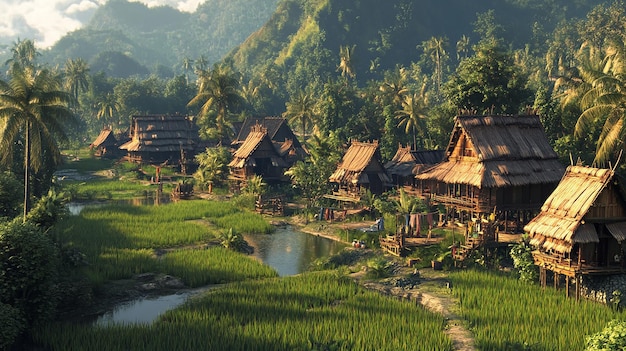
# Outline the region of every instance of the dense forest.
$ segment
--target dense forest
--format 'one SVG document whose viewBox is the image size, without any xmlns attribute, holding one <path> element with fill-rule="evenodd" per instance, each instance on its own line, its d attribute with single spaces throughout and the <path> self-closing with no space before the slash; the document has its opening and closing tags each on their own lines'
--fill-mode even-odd
<svg viewBox="0 0 626 351">
<path fill-rule="evenodd" d="M 99 8 L 88 26 L 63 37 L 54 47 L 37 55 L 38 64 L 58 67 L 79 103 L 75 108 L 83 126 L 72 138 L 86 142 L 106 124 L 124 130 L 133 114 L 150 113 L 197 115 L 204 139 L 224 140 L 229 138 L 227 125 L 251 115 L 285 115 L 302 135 L 332 133 L 339 141 L 380 139 L 384 158 L 389 158 L 399 143 L 413 143 L 419 148 L 444 148 L 454 115 L 461 110 L 501 113 L 519 113 L 532 108 L 540 111 L 548 135 L 566 163 L 570 157 L 592 162 L 596 157 L 596 149 L 608 150 L 595 142 L 607 134 L 600 119 L 578 120 L 585 107 L 573 92 L 588 86 L 585 64 L 600 65 L 624 36 L 624 10 L 621 2 L 583 1 L 490 1 L 475 3 L 453 0 L 416 2 L 405 0 L 386 1 L 362 0 L 347 3 L 335 0 L 285 0 L 278 2 L 206 1 L 192 15 L 166 7 L 149 8 L 139 3 L 115 0 Z M 607 155 L 596 160 L 608 161 Z"/>
<path fill-rule="evenodd" d="M 49 319 L 57 301 L 49 298 L 57 277 L 48 231 L 64 214 L 63 195 L 54 192 L 54 173 L 64 160 L 60 151 L 85 149 L 105 126 L 118 135 L 127 135 L 132 116 L 144 114 L 192 115 L 205 145 L 211 146 L 194 158 L 198 167 L 195 180 L 212 186 L 214 179 L 224 180 L 228 174 L 229 149 L 237 124 L 248 117 L 283 116 L 311 153 L 284 173 L 293 181 L 288 190 L 306 199 L 308 210 L 318 205 L 315 201 L 329 192 L 328 180 L 350 141 L 378 140 L 383 161 L 391 159 L 399 145 L 411 145 L 414 149 L 441 150 L 448 145 L 455 115 L 464 114 L 538 114 L 550 142 L 565 165 L 574 162 L 601 167 L 614 166 L 622 174 L 625 169 L 621 160 L 626 138 L 626 7 L 623 1 L 569 0 L 489 0 L 471 2 L 460 0 L 352 0 L 207 0 L 191 15 L 165 7 L 150 8 L 127 0 L 111 0 L 100 8 L 89 25 L 66 36 L 48 50 L 41 50 L 28 38 L 16 41 L 0 72 L 0 228 L 4 238 L 24 249 L 18 256 L 10 245 L 1 250 L 9 263 L 30 269 L 21 281 L 33 284 L 33 294 L 16 294 L 16 277 L 9 276 L 0 283 L 0 324 L 8 326 L 0 336 L 0 350 L 27 328 Z M 83 259 L 79 251 L 62 252 L 71 267 L 81 266 Z M 266 184 L 257 176 L 246 185 L 259 189 Z M 16 256 L 24 261 L 12 263 Z M 257 194 L 252 192 L 252 207 Z"/>
</svg>

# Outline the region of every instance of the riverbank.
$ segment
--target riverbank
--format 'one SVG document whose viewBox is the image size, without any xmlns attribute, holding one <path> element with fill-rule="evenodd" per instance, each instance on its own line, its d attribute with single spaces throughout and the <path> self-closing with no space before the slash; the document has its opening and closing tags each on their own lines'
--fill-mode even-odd
<svg viewBox="0 0 626 351">
<path fill-rule="evenodd" d="M 442 315 L 446 319 L 445 333 L 452 339 L 455 351 L 476 351 L 473 334 L 465 327 L 466 322 L 453 311 L 458 303 L 452 296 L 449 282 L 445 271 L 435 271 L 428 269 L 418 271 L 399 258 L 386 255 L 381 251 L 373 250 L 378 254 L 384 256 L 394 263 L 394 268 L 390 276 L 382 279 L 365 279 L 367 267 L 351 267 L 357 271 L 349 276 L 361 286 L 388 296 L 411 301 L 421 305 L 431 312 Z M 376 221 L 346 222 L 314 222 L 315 225 L 301 223 L 297 220 L 291 220 L 290 224 L 298 226 L 299 230 L 307 234 L 319 236 L 349 244 L 350 243 L 333 234 L 339 230 L 351 230 L 370 227 Z M 405 281 L 405 284 L 399 284 L 400 281 Z"/>
</svg>

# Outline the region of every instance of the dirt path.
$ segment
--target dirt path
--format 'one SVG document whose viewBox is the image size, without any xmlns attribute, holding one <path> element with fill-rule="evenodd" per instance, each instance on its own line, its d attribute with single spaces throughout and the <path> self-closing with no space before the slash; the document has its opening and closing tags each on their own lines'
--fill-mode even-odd
<svg viewBox="0 0 626 351">
<path fill-rule="evenodd" d="M 453 342 L 454 350 L 461 351 L 475 351 L 473 334 L 463 326 L 461 318 L 450 310 L 450 306 L 454 303 L 451 298 L 444 296 L 437 296 L 433 294 L 424 292 L 418 292 L 417 302 L 421 304 L 431 311 L 443 315 L 447 322 L 447 327 L 445 331 L 452 341 Z"/>
<path fill-rule="evenodd" d="M 377 291 L 381 293 L 413 301 L 422 305 L 427 309 L 434 313 L 442 315 L 446 321 L 445 333 L 449 336 L 453 344 L 454 350 L 459 351 L 476 351 L 474 344 L 474 338 L 470 331 L 465 328 L 463 324 L 463 320 L 451 310 L 455 303 L 451 296 L 446 293 L 439 293 L 428 291 L 424 288 L 419 286 L 409 289 L 398 287 L 392 287 L 381 282 L 367 281 L 362 281 L 362 271 L 351 275 L 366 288 Z"/>
</svg>

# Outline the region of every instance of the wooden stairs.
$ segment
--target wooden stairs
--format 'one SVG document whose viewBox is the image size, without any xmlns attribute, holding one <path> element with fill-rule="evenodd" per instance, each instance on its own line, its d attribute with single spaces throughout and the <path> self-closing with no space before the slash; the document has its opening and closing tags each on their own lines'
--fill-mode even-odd
<svg viewBox="0 0 626 351">
<path fill-rule="evenodd" d="M 462 262 L 475 250 L 483 245 L 484 241 L 481 237 L 476 238 L 472 237 L 466 238 L 466 242 L 456 249 L 454 253 L 453 258 L 455 262 Z"/>
</svg>

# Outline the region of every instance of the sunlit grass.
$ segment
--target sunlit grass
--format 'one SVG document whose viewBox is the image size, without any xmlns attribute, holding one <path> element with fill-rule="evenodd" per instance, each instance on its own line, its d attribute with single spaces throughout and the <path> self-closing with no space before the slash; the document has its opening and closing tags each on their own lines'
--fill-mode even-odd
<svg viewBox="0 0 626 351">
<path fill-rule="evenodd" d="M 321 272 L 291 277 L 239 282 L 209 291 L 199 298 L 195 298 L 180 308 L 168 312 L 152 325 L 134 326 L 108 326 L 102 327 L 67 325 L 52 325 L 36 331 L 35 340 L 49 350 L 81 349 L 98 350 L 328 350 L 452 350 L 452 344 L 443 331 L 444 321 L 442 317 L 428 312 L 414 303 L 387 298 L 375 292 L 367 291 L 348 279 L 341 278 L 334 272 Z"/>
<path fill-rule="evenodd" d="M 583 350 L 585 336 L 598 332 L 612 319 L 626 317 L 623 312 L 617 312 L 607 306 L 585 300 L 577 301 L 573 298 L 566 298 L 563 290 L 556 290 L 552 288 L 541 289 L 538 285 L 530 285 L 496 272 L 484 272 L 472 270 L 452 272 L 450 276 L 453 282 L 453 294 L 460 299 L 461 315 L 468 323 L 475 336 L 478 349 L 483 350 Z"/>
<path fill-rule="evenodd" d="M 101 284 L 110 280 L 129 278 L 136 274 L 147 272 L 159 272 L 175 275 L 181 275 L 186 279 L 185 283 L 195 286 L 217 282 L 239 280 L 245 277 L 274 276 L 275 272 L 265 268 L 256 271 L 251 267 L 260 263 L 236 253 L 220 254 L 225 257 L 217 260 L 222 263 L 207 266 L 207 262 L 215 263 L 210 255 L 219 253 L 211 250 L 186 250 L 181 254 L 171 249 L 185 249 L 190 246 L 202 246 L 214 241 L 220 232 L 227 228 L 219 225 L 211 225 L 210 222 L 226 217 L 225 225 L 230 225 L 238 232 L 243 233 L 247 231 L 265 233 L 271 230 L 271 226 L 258 214 L 243 212 L 231 204 L 201 200 L 194 200 L 155 206 L 109 205 L 84 209 L 80 215 L 71 217 L 61 222 L 54 230 L 59 241 L 65 245 L 73 247 L 84 253 L 89 264 L 84 270 L 94 284 Z M 165 249 L 170 249 L 165 258 L 161 263 L 157 253 Z M 179 264 L 182 260 L 189 264 Z"/>
</svg>

